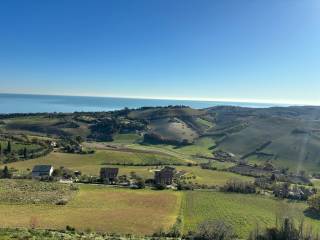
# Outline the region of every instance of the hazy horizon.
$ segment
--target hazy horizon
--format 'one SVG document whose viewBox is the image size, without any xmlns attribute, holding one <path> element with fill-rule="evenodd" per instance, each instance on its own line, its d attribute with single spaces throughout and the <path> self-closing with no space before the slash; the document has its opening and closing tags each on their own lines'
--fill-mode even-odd
<svg viewBox="0 0 320 240">
<path fill-rule="evenodd" d="M 0 95 L 24 95 L 43 96 L 72 97 L 76 97 L 109 98 L 130 99 L 143 100 L 168 100 L 185 101 L 189 101 L 212 102 L 217 102 L 240 103 L 248 103 L 267 104 L 278 105 L 276 104 L 287 106 L 293 105 L 297 105 L 320 106 L 320 101 L 319 104 L 314 103 L 298 102 L 290 102 L 276 101 L 272 101 L 257 99 L 232 99 L 224 98 L 220 99 L 214 98 L 195 98 L 189 97 L 191 98 L 177 97 L 156 97 L 134 96 L 123 96 L 101 95 L 93 95 L 85 94 L 81 95 L 67 94 L 58 94 L 60 93 L 53 94 L 39 93 L 17 92 L 0 92 Z"/>
</svg>

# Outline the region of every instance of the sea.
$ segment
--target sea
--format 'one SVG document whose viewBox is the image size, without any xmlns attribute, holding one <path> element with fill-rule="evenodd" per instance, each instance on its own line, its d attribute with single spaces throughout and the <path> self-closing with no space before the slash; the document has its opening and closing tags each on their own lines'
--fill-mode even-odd
<svg viewBox="0 0 320 240">
<path fill-rule="evenodd" d="M 234 106 L 258 108 L 262 108 L 276 106 L 280 106 L 273 104 L 256 103 L 232 102 L 206 101 L 184 100 L 145 99 L 131 98 L 99 97 L 75 96 L 42 95 L 22 94 L 4 94 L 0 93 L 0 114 L 21 113 L 45 113 L 59 112 L 63 113 L 80 112 L 106 111 L 119 110 L 125 108 L 155 107 L 160 106 L 179 105 L 183 105 L 198 109 L 216 106 Z"/>
</svg>

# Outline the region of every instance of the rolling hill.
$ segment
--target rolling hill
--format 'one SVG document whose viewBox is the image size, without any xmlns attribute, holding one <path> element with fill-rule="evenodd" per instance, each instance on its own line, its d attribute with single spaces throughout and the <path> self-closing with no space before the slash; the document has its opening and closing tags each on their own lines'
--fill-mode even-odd
<svg viewBox="0 0 320 240">
<path fill-rule="evenodd" d="M 194 109 L 184 106 L 170 106 L 168 107 L 152 107 L 136 109 L 127 109 L 110 112 L 57 114 L 16 114 L 0 116 L 1 123 L 0 130 L 2 134 L 22 134 L 51 137 L 75 138 L 79 136 L 84 139 L 94 141 L 111 141 L 120 134 L 137 134 L 143 137 L 135 144 L 168 144 L 180 148 L 184 146 L 197 145 L 200 138 L 209 137 L 215 141 L 215 145 L 211 148 L 205 150 L 214 152 L 220 150 L 231 153 L 238 159 L 256 162 L 268 160 L 279 166 L 288 167 L 297 171 L 302 169 L 313 170 L 320 169 L 320 107 L 304 106 L 260 108 L 250 108 L 221 106 L 204 109 Z"/>
</svg>

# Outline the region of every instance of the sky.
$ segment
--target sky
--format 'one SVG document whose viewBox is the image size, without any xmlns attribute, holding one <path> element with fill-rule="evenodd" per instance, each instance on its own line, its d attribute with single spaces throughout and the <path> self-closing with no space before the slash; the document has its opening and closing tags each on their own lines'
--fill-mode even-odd
<svg viewBox="0 0 320 240">
<path fill-rule="evenodd" d="M 320 0 L 271 0 L 265 1 L 249 0 L 55 0 L 0 0 L 0 93 L 24 93 L 70 95 L 135 97 L 152 98 L 221 100 L 286 103 L 320 104 Z"/>
</svg>

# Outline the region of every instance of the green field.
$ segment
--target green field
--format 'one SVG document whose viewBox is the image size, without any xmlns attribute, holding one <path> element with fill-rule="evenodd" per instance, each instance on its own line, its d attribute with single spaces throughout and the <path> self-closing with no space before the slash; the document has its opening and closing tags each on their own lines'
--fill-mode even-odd
<svg viewBox="0 0 320 240">
<path fill-rule="evenodd" d="M 233 225 L 236 232 L 241 238 L 247 238 L 250 231 L 254 229 L 257 225 L 261 228 L 268 226 L 274 226 L 276 220 L 276 216 L 286 215 L 290 215 L 298 219 L 303 216 L 303 212 L 307 207 L 306 203 L 300 202 L 277 200 L 270 197 L 266 197 L 259 195 L 250 195 L 231 193 L 227 193 L 204 191 L 191 191 L 187 192 L 184 192 L 183 205 L 184 231 L 185 233 L 191 230 L 195 230 L 198 224 L 206 220 L 222 220 Z M 315 230 L 320 231 L 320 225 L 318 220 L 305 217 L 305 223 L 312 225 Z"/>
<path fill-rule="evenodd" d="M 0 226 L 5 227 L 29 227 L 57 229 L 63 229 L 68 225 L 72 226 L 79 230 L 84 231 L 89 229 L 93 231 L 123 234 L 130 233 L 138 235 L 150 234 L 162 228 L 168 230 L 175 222 L 177 217 L 181 214 L 183 222 L 182 229 L 185 234 L 191 230 L 195 230 L 198 224 L 206 220 L 221 220 L 231 224 L 240 238 L 245 239 L 256 226 L 262 228 L 275 225 L 276 217 L 287 216 L 293 216 L 296 220 L 304 218 L 307 225 L 312 226 L 314 230 L 320 231 L 320 225 L 317 220 L 304 216 L 303 212 L 307 207 L 305 202 L 278 200 L 272 197 L 252 194 L 221 193 L 223 192 L 199 190 L 178 192 L 170 190 L 158 191 L 146 189 L 142 190 L 134 190 L 101 185 L 89 185 L 79 184 L 79 189 L 70 191 L 69 185 L 64 185 L 56 183 L 46 183 L 29 180 L 1 180 L 0 185 L 0 215 L 7 217 L 0 219 Z M 55 199 L 69 197 L 66 205 L 55 205 Z M 35 203 L 34 199 L 41 199 Z"/>
<path fill-rule="evenodd" d="M 192 183 L 205 184 L 209 185 L 210 186 L 216 185 L 217 186 L 222 186 L 229 180 L 234 179 L 238 179 L 244 181 L 253 181 L 253 177 L 242 176 L 234 173 L 223 171 L 216 171 L 204 169 L 202 169 L 199 167 L 188 167 L 180 166 L 182 167 L 177 167 L 178 170 L 183 170 L 187 172 L 186 176 L 189 177 L 195 176 L 193 177 L 196 177 L 185 181 L 191 181 Z"/>
<path fill-rule="evenodd" d="M 176 118 L 164 118 L 162 119 L 158 119 L 151 121 L 150 126 L 151 132 L 155 133 L 165 139 L 180 141 L 184 140 L 184 139 L 191 143 L 195 139 L 199 136 L 197 132 L 193 129 L 188 126 L 185 122 L 180 119 Z"/>
<path fill-rule="evenodd" d="M 211 147 L 215 146 L 215 142 L 213 138 L 207 137 L 203 137 L 196 140 L 195 140 L 194 144 L 187 146 L 176 148 L 173 149 L 181 153 L 185 154 L 189 156 L 205 156 L 212 157 L 213 155 L 213 150 L 210 150 Z M 166 147 L 171 147 L 169 146 L 163 146 Z"/>
<path fill-rule="evenodd" d="M 318 162 L 308 161 L 302 161 L 301 163 L 293 161 L 286 159 L 279 159 L 275 160 L 272 160 L 270 161 L 275 167 L 280 168 L 287 168 L 292 172 L 298 172 L 301 170 L 303 170 L 310 173 L 315 173 L 319 171 L 320 165 Z M 255 155 L 252 156 L 246 159 L 249 163 L 257 164 L 260 165 L 266 162 L 266 159 L 264 159 Z"/>
<path fill-rule="evenodd" d="M 312 182 L 314 184 L 314 188 L 315 186 L 319 191 L 320 189 L 320 179 L 313 179 Z"/>
<path fill-rule="evenodd" d="M 148 153 L 142 153 L 126 152 L 107 150 L 99 150 L 95 152 L 97 153 L 84 155 L 78 154 L 70 154 L 57 152 L 53 152 L 46 156 L 30 160 L 11 163 L 6 165 L 16 168 L 21 171 L 26 171 L 27 169 L 31 170 L 34 165 L 41 164 L 50 164 L 57 168 L 61 166 L 75 170 L 79 170 L 83 172 L 81 173 L 92 175 L 97 175 L 101 167 L 108 165 L 117 164 L 144 164 L 148 165 L 161 164 L 173 164 L 171 163 L 183 164 L 182 160 L 176 159 L 172 157 L 167 156 Z M 124 168 L 134 169 L 138 169 L 142 167 L 129 166 Z M 147 169 L 147 167 L 143 167 L 142 169 Z"/>
<path fill-rule="evenodd" d="M 320 169 L 320 158 L 318 152 L 320 144 L 320 124 L 318 120 L 320 116 L 319 108 L 311 107 L 267 108 L 243 108 L 217 107 L 199 110 L 186 107 L 171 107 L 146 108 L 135 110 L 130 110 L 124 115 L 119 116 L 117 112 L 97 113 L 51 114 L 42 114 L 30 116 L 13 116 L 2 121 L 1 130 L 4 134 L 18 135 L 22 133 L 32 136 L 39 135 L 50 138 L 55 137 L 60 139 L 61 136 L 75 138 L 79 136 L 86 140 L 103 141 L 114 138 L 113 143 L 138 148 L 147 148 L 142 145 L 144 133 L 157 133 L 160 141 L 171 140 L 173 145 L 177 144 L 185 139 L 194 144 L 189 146 L 151 145 L 148 146 L 189 160 L 201 161 L 201 156 L 212 157 L 213 145 L 218 149 L 232 153 L 238 158 L 242 157 L 259 149 L 259 153 L 250 157 L 249 160 L 259 162 L 272 159 L 274 165 L 280 167 L 289 167 L 292 172 L 307 170 L 311 173 Z M 112 123 L 105 120 L 111 118 L 117 119 L 113 131 L 107 132 L 96 123 L 105 122 Z M 265 143 L 270 143 L 261 149 Z M 124 132 L 131 132 L 126 134 L 119 134 Z M 219 141 L 214 140 L 214 135 Z M 94 125 L 97 129 L 93 130 Z"/>
<path fill-rule="evenodd" d="M 50 204 L 54 204 L 61 200 L 68 201 L 73 198 L 76 193 L 76 188 L 72 188 L 73 185 L 68 185 L 56 183 L 40 182 L 38 181 L 26 180 L 0 179 L 0 203 L 17 204 L 23 204 L 27 203 L 34 204 L 43 203 Z"/>
<path fill-rule="evenodd" d="M 139 235 L 150 234 L 161 228 L 168 229 L 175 221 L 180 208 L 181 194 L 177 192 L 167 191 L 160 192 L 148 190 L 131 190 L 110 188 L 105 186 L 81 185 L 79 191 L 72 201 L 66 205 L 62 206 L 50 204 L 11 204 L 0 202 L 0 215 L 5 217 L 0 219 L 0 225 L 3 227 L 30 227 L 34 224 L 36 228 L 63 229 L 68 225 L 83 231 L 89 229 L 93 231 L 114 233 L 131 233 Z"/>
<path fill-rule="evenodd" d="M 160 151 L 162 152 L 173 156 L 191 161 L 207 161 L 205 160 L 201 160 L 198 158 L 202 156 L 207 157 L 212 157 L 213 155 L 213 151 L 211 147 L 215 146 L 215 141 L 213 138 L 209 137 L 202 137 L 200 138 L 195 140 L 193 144 L 191 145 L 184 146 L 180 147 L 177 147 L 172 145 L 164 144 L 151 145 L 132 144 L 128 144 L 127 147 L 135 149 L 154 150 Z"/>
<path fill-rule="evenodd" d="M 10 140 L 11 144 L 11 151 L 14 152 L 18 152 L 24 149 L 25 148 L 27 148 L 27 150 L 34 151 L 40 150 L 44 148 L 37 144 L 28 144 L 19 142 L 11 141 Z M 6 149 L 8 145 L 8 141 L 0 140 L 0 144 L 3 150 L 5 150 Z"/>
<path fill-rule="evenodd" d="M 131 144 L 139 142 L 144 138 L 138 134 L 132 133 L 128 133 L 130 134 L 116 134 L 113 138 L 113 143 L 122 144 Z"/>
<path fill-rule="evenodd" d="M 9 168 L 13 167 L 20 172 L 28 172 L 32 169 L 34 165 L 41 164 L 48 164 L 52 165 L 56 168 L 63 167 L 76 171 L 81 171 L 82 174 L 98 176 L 99 174 L 100 168 L 104 166 L 110 166 L 107 162 L 109 158 L 111 163 L 117 163 L 129 158 L 127 162 L 132 161 L 141 161 L 141 158 L 138 158 L 136 154 L 115 151 L 99 150 L 97 153 L 88 155 L 72 154 L 53 152 L 46 156 L 30 160 L 11 163 L 7 164 Z M 250 181 L 254 178 L 239 175 L 234 173 L 223 171 L 216 171 L 203 169 L 198 166 L 186 167 L 188 166 L 176 166 L 176 170 L 182 170 L 186 172 L 186 176 L 191 178 L 186 180 L 189 182 L 201 184 L 214 185 L 220 186 L 225 184 L 229 179 L 239 179 L 247 181 Z M 148 166 L 127 166 L 117 165 L 120 171 L 118 175 L 128 175 L 132 172 L 135 172 L 139 175 L 145 178 L 153 178 L 154 174 L 153 172 L 156 167 Z M 221 163 L 220 167 L 223 168 L 224 164 Z M 144 160 L 149 160 L 145 156 Z"/>
</svg>

